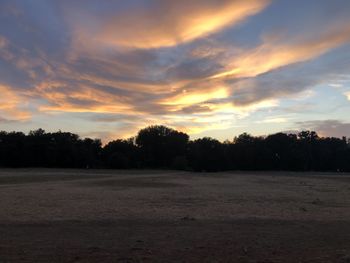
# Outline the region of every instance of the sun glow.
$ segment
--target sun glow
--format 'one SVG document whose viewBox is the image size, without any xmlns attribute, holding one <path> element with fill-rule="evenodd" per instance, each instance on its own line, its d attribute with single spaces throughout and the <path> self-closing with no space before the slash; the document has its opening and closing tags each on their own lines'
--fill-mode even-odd
<svg viewBox="0 0 350 263">
<path fill-rule="evenodd" d="M 173 97 L 168 98 L 159 102 L 162 103 L 160 104 L 181 106 L 181 107 L 200 103 L 205 102 L 209 100 L 216 99 L 222 99 L 227 97 L 228 93 L 227 89 L 223 87 L 220 87 L 214 90 L 209 90 L 205 92 L 201 92 L 193 91 L 187 92 L 185 89 L 182 94 L 177 95 Z"/>
</svg>

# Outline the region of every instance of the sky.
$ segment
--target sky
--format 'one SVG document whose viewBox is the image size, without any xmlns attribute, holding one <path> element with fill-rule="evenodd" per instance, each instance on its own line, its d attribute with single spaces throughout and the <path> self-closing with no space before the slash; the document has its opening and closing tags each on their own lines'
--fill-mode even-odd
<svg viewBox="0 0 350 263">
<path fill-rule="evenodd" d="M 93 0 L 0 0 L 0 130 L 27 132 L 41 127 L 49 132 L 58 130 L 74 132 L 83 137 L 100 138 L 104 141 L 133 136 L 140 129 L 150 125 L 165 125 L 187 133 L 194 139 L 206 136 L 214 137 L 221 140 L 230 139 L 244 132 L 254 135 L 266 135 L 282 131 L 316 130 L 321 136 L 350 136 L 350 0 L 127 0 L 101 1 Z"/>
</svg>

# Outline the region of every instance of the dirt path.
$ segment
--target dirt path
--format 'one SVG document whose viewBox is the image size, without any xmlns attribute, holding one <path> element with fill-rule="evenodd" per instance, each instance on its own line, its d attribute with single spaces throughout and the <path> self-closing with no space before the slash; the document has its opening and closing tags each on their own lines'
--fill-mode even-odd
<svg viewBox="0 0 350 263">
<path fill-rule="evenodd" d="M 198 174 L 178 172 L 140 171 L 99 171 L 30 169 L 26 170 L 0 170 L 0 262 L 350 262 L 350 175 L 306 173 L 236 173 Z"/>
</svg>

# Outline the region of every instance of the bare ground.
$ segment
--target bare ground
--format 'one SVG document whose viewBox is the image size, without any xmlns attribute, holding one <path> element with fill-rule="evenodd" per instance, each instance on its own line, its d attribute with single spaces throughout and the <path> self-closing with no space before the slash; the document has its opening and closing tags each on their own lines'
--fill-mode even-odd
<svg viewBox="0 0 350 263">
<path fill-rule="evenodd" d="M 247 172 L 221 173 L 195 173 L 164 171 L 63 170 L 29 169 L 12 170 L 3 168 L 0 172 L 0 262 L 261 262 L 350 262 L 350 175 L 343 174 L 274 172 L 268 173 Z"/>
</svg>

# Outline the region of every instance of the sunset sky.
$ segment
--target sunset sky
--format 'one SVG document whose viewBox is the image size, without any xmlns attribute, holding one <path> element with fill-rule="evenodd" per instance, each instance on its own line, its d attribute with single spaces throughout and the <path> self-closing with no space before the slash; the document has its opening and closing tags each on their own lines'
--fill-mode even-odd
<svg viewBox="0 0 350 263">
<path fill-rule="evenodd" d="M 105 141 L 134 135 L 140 128 L 155 124 L 163 124 L 188 133 L 193 138 L 209 136 L 224 140 L 245 132 L 255 135 L 265 135 L 280 131 L 315 130 L 323 136 L 350 136 L 350 0 L 342 0 L 130 0 L 126 1 L 58 0 L 0 0 L 0 130 L 27 132 L 41 127 L 47 131 L 70 131 L 85 137 L 101 138 Z"/>
</svg>

